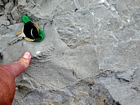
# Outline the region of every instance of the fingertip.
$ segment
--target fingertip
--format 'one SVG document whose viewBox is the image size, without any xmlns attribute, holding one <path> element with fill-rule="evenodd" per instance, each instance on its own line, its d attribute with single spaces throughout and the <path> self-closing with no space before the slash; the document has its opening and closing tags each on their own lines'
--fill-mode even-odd
<svg viewBox="0 0 140 105">
<path fill-rule="evenodd" d="M 31 56 L 30 52 L 25 52 L 21 58 L 23 58 L 29 60 L 31 59 Z"/>
<path fill-rule="evenodd" d="M 17 61 L 11 64 L 10 67 L 12 67 L 8 70 L 12 73 L 12 75 L 13 73 L 16 78 L 18 76 L 28 68 L 31 60 L 31 56 L 30 52 L 26 52 L 20 57 L 19 61 Z"/>
</svg>

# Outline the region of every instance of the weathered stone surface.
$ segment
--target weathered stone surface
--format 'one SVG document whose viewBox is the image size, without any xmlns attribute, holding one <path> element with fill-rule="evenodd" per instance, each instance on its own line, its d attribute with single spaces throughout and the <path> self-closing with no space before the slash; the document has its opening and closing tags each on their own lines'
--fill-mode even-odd
<svg viewBox="0 0 140 105">
<path fill-rule="evenodd" d="M 5 26 L 10 24 L 10 22 L 8 21 L 6 16 L 0 16 L 0 26 Z"/>
<path fill-rule="evenodd" d="M 17 105 L 24 105 L 25 103 L 31 105 L 120 105 L 119 102 L 115 102 L 108 92 L 109 91 L 105 89 L 103 85 L 99 84 L 92 84 L 89 82 L 93 80 L 89 78 L 85 81 L 81 81 L 81 82 L 76 84 L 73 86 L 65 88 L 62 90 L 47 90 L 46 88 L 47 86 L 40 87 L 36 89 L 31 93 L 26 96 L 23 100 L 16 103 L 14 104 Z"/>
<path fill-rule="evenodd" d="M 20 76 L 16 79 L 17 87 L 16 93 L 13 105 L 20 105 L 24 104 L 31 105 L 44 105 L 48 104 L 55 105 L 94 105 L 138 105 L 140 97 L 139 91 L 140 89 L 140 75 L 140 63 L 139 65 L 140 59 L 140 30 L 140 4 L 139 0 L 67 0 L 13 0 L 5 1 L 1 0 L 2 4 L 0 6 L 0 34 L 1 32 L 0 41 L 1 41 L 0 48 L 0 63 L 10 63 L 16 60 L 26 51 L 30 51 L 33 55 L 30 67 Z M 21 23 L 21 15 L 26 14 L 34 21 L 45 31 L 45 39 L 40 43 L 32 43 L 24 40 L 10 46 L 7 45 L 8 41 L 15 37 L 15 33 L 21 30 L 23 23 Z M 90 82 L 84 82 L 91 77 Z"/>
<path fill-rule="evenodd" d="M 0 0 L 0 6 L 3 6 L 4 5 L 2 1 Z"/>
<path fill-rule="evenodd" d="M 117 74 L 110 71 L 104 73 L 101 75 L 97 77 L 99 77 L 97 81 L 102 84 L 104 84 L 104 85 L 107 90 L 109 90 L 109 92 L 113 98 L 113 100 L 114 98 L 117 102 L 118 100 L 121 105 L 133 105 L 133 104 L 135 105 L 139 104 L 140 96 L 138 95 L 140 95 L 136 87 L 135 88 L 136 84 L 135 85 L 132 83 L 140 83 L 137 80 L 127 81 L 124 79 L 122 80 L 118 78 L 116 78 L 116 76 L 118 73 Z M 134 75 L 130 76 L 133 78 Z M 126 72 L 128 72 L 127 70 Z"/>
</svg>

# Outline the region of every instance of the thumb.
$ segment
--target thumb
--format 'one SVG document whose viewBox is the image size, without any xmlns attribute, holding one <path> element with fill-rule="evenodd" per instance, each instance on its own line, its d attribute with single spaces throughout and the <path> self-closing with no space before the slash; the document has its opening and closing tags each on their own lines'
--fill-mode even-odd
<svg viewBox="0 0 140 105">
<path fill-rule="evenodd" d="M 17 61 L 11 64 L 10 67 L 11 68 L 10 72 L 16 77 L 18 76 L 27 69 L 30 63 L 31 59 L 31 54 L 29 52 L 25 52 L 21 57 L 19 60 L 20 61 Z"/>
</svg>

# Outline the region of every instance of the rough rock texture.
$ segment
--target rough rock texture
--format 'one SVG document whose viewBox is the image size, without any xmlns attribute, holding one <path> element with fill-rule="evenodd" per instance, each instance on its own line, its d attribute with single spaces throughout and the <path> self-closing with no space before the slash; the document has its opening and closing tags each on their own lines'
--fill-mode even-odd
<svg viewBox="0 0 140 105">
<path fill-rule="evenodd" d="M 26 71 L 15 80 L 17 84 L 15 97 L 13 105 L 139 105 L 140 101 L 140 50 L 140 0 L 0 0 L 0 63 L 10 63 L 16 60 L 26 51 L 30 51 L 32 54 L 32 59 L 31 64 L 27 71 Z M 11 39 L 15 37 L 15 33 L 21 30 L 23 24 L 21 21 L 21 16 L 26 13 L 33 21 L 39 24 L 40 28 L 44 30 L 45 34 L 45 38 L 41 43 L 29 42 L 23 40 L 10 46 L 7 44 Z"/>
</svg>

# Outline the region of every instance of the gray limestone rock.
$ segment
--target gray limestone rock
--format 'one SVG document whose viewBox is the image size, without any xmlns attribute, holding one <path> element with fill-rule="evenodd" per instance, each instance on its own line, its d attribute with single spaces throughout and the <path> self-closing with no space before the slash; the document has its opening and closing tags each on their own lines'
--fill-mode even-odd
<svg viewBox="0 0 140 105">
<path fill-rule="evenodd" d="M 85 105 L 138 105 L 140 97 L 139 90 L 140 92 L 140 63 L 139 65 L 140 59 L 140 30 L 140 4 L 139 0 L 68 0 L 0 0 L 0 63 L 6 63 L 10 64 L 14 61 L 18 60 L 21 55 L 26 51 L 30 51 L 32 55 L 32 60 L 29 68 L 16 79 L 16 92 L 13 105 Z M 13 45 L 9 46 L 8 43 L 11 39 L 15 37 L 16 32 L 20 31 L 24 25 L 21 21 L 21 15 L 26 14 L 44 30 L 45 34 L 45 39 L 41 42 L 28 42 L 24 40 L 18 42 Z"/>
<path fill-rule="evenodd" d="M 0 16 L 0 26 L 6 26 L 10 24 L 10 23 L 7 19 L 7 17 L 3 15 L 4 16 Z"/>
<path fill-rule="evenodd" d="M 91 82 L 92 80 L 91 78 L 87 78 L 86 81 L 80 81 L 80 83 L 76 83 L 76 84 L 70 87 L 63 88 L 63 90 L 47 90 L 46 87 L 48 86 L 43 86 L 36 89 L 31 93 L 28 94 L 23 100 L 18 102 L 14 102 L 13 104 L 18 105 L 24 105 L 25 103 L 31 105 L 80 105 L 100 105 L 120 105 L 120 103 L 115 101 L 108 92 L 108 91 L 103 85 L 99 84 L 90 84 L 90 80 Z"/>
<path fill-rule="evenodd" d="M 5 4 L 1 1 L 3 0 L 0 0 L 0 6 L 3 6 Z"/>
<path fill-rule="evenodd" d="M 129 70 L 124 72 L 120 73 L 122 72 L 116 74 L 116 78 L 119 78 L 117 79 L 123 80 L 129 82 L 132 80 L 132 77 L 134 73 L 134 70 Z"/>
</svg>

